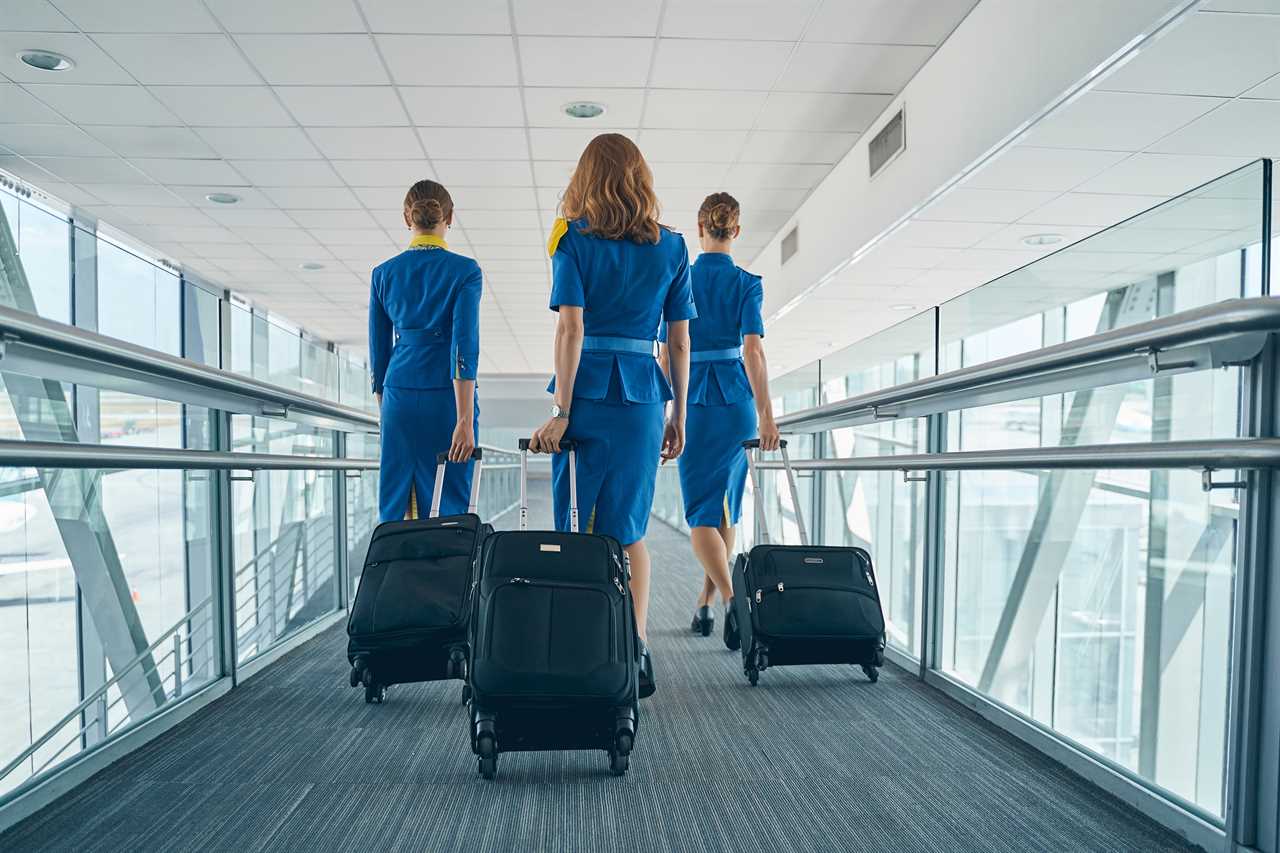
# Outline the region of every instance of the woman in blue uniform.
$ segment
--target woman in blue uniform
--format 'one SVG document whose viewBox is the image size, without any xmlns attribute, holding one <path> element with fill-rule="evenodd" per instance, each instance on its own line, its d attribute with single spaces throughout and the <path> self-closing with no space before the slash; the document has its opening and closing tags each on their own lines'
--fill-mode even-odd
<svg viewBox="0 0 1280 853">
<path fill-rule="evenodd" d="M 415 517 L 433 493 L 437 453 L 447 450 L 452 463 L 447 467 L 441 502 L 441 514 L 465 513 L 468 503 L 478 419 L 475 382 L 479 350 L 479 307 L 483 276 L 475 260 L 450 252 L 444 238 L 453 218 L 453 202 L 447 190 L 436 181 L 422 180 L 411 186 L 404 200 L 404 220 L 412 235 L 407 249 L 373 269 L 369 313 L 369 345 L 373 390 L 381 408 L 380 521 Z"/>
<path fill-rule="evenodd" d="M 761 278 L 737 267 L 730 256 L 731 243 L 739 234 L 740 205 L 728 192 L 708 195 L 698 211 L 698 232 L 702 252 L 692 266 L 692 284 L 699 315 L 690 325 L 692 348 L 686 449 L 679 462 L 681 489 L 694 552 L 706 571 L 692 626 L 693 632 L 709 635 L 715 622 L 711 605 L 717 589 L 726 607 L 724 634 L 727 642 L 737 630 L 729 603 L 732 595 L 729 562 L 733 554 L 734 526 L 739 521 L 748 465 L 741 443 L 759 435 L 763 449 L 776 450 L 780 440 L 770 401 L 763 337 Z"/>
<path fill-rule="evenodd" d="M 552 418 L 533 434 L 531 448 L 543 452 L 557 452 L 561 437 L 576 441 L 579 508 L 591 531 L 618 538 L 629 556 L 637 626 L 642 642 L 645 638 L 651 564 L 644 543 L 659 461 L 679 457 L 684 441 L 686 392 L 689 372 L 688 321 L 696 316 L 690 283 L 687 251 L 683 238 L 657 222 L 658 207 L 650 170 L 633 141 L 619 134 L 602 134 L 591 141 L 583 153 L 562 199 L 563 218 L 556 220 L 549 243 L 553 272 L 550 308 L 557 312 Z M 556 528 L 569 529 L 568 460 L 559 454 L 552 460 Z M 655 358 L 655 340 L 664 323 L 671 353 L 670 384 Z M 651 657 L 645 644 L 640 661 L 640 696 L 651 695 L 655 687 Z M 664 408 L 669 400 L 673 407 L 664 428 Z"/>
</svg>

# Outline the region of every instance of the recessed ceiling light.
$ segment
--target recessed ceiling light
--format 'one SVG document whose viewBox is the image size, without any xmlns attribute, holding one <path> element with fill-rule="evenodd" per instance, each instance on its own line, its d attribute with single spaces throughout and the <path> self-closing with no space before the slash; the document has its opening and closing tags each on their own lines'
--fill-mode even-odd
<svg viewBox="0 0 1280 853">
<path fill-rule="evenodd" d="M 54 72 L 64 71 L 73 68 L 75 64 L 73 60 L 66 56 L 55 52 L 37 49 L 19 51 L 17 56 L 23 63 L 38 70 Z"/>
<path fill-rule="evenodd" d="M 578 102 L 571 102 L 564 105 L 563 110 L 566 115 L 572 118 L 579 119 L 591 119 L 603 115 L 606 111 L 605 105 L 599 103 L 586 101 L 580 101 Z"/>
<path fill-rule="evenodd" d="M 219 204 L 234 204 L 240 202 L 240 197 L 230 193 L 216 192 L 205 195 L 208 201 Z"/>
<path fill-rule="evenodd" d="M 1023 238 L 1022 242 L 1026 245 L 1035 247 L 1053 245 L 1059 243 L 1064 239 L 1062 235 L 1054 233 L 1043 233 L 1030 235 Z"/>
<path fill-rule="evenodd" d="M 912 304 L 895 304 L 890 306 L 891 310 L 898 311 L 907 311 L 914 310 L 916 306 Z"/>
<path fill-rule="evenodd" d="M 307 271 L 316 271 L 324 269 L 325 265 L 319 262 L 307 261 L 309 262 L 304 262 L 299 265 L 300 269 Z"/>
</svg>

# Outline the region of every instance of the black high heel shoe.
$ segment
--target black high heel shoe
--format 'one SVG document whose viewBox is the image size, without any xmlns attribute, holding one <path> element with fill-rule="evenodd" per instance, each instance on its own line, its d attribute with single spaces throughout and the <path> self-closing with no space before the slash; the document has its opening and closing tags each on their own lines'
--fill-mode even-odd
<svg viewBox="0 0 1280 853">
<path fill-rule="evenodd" d="M 731 598 L 726 605 L 723 634 L 723 641 L 726 648 L 732 651 L 740 650 L 741 644 L 737 615 Z"/>
<path fill-rule="evenodd" d="M 692 622 L 691 629 L 694 634 L 700 634 L 704 637 L 710 636 L 714 628 L 715 618 L 714 613 L 710 605 L 703 605 L 696 609 Z"/>
<path fill-rule="evenodd" d="M 647 645 L 642 641 L 640 646 L 639 669 L 639 685 L 638 698 L 645 699 L 652 695 L 656 690 L 651 654 Z"/>
</svg>

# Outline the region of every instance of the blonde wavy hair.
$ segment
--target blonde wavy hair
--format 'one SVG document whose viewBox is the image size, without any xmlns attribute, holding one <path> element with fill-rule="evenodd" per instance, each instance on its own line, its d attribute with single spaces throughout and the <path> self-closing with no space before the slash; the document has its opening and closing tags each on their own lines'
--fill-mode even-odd
<svg viewBox="0 0 1280 853">
<path fill-rule="evenodd" d="M 635 242 L 653 244 L 660 241 L 659 207 L 653 184 L 652 173 L 636 144 L 622 134 L 608 133 L 596 137 L 585 147 L 561 201 L 561 213 L 567 220 L 586 219 L 585 233 L 608 239 L 629 239 Z"/>
</svg>

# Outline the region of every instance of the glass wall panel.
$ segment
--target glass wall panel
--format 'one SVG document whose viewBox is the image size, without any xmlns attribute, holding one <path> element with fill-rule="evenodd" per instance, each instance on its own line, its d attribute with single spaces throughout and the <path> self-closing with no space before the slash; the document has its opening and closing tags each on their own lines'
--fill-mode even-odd
<svg viewBox="0 0 1280 853">
<path fill-rule="evenodd" d="M 181 337 L 182 333 L 180 283 L 177 275 L 100 237 L 97 246 L 98 280 L 98 332 L 172 355 L 181 355 Z"/>
</svg>

